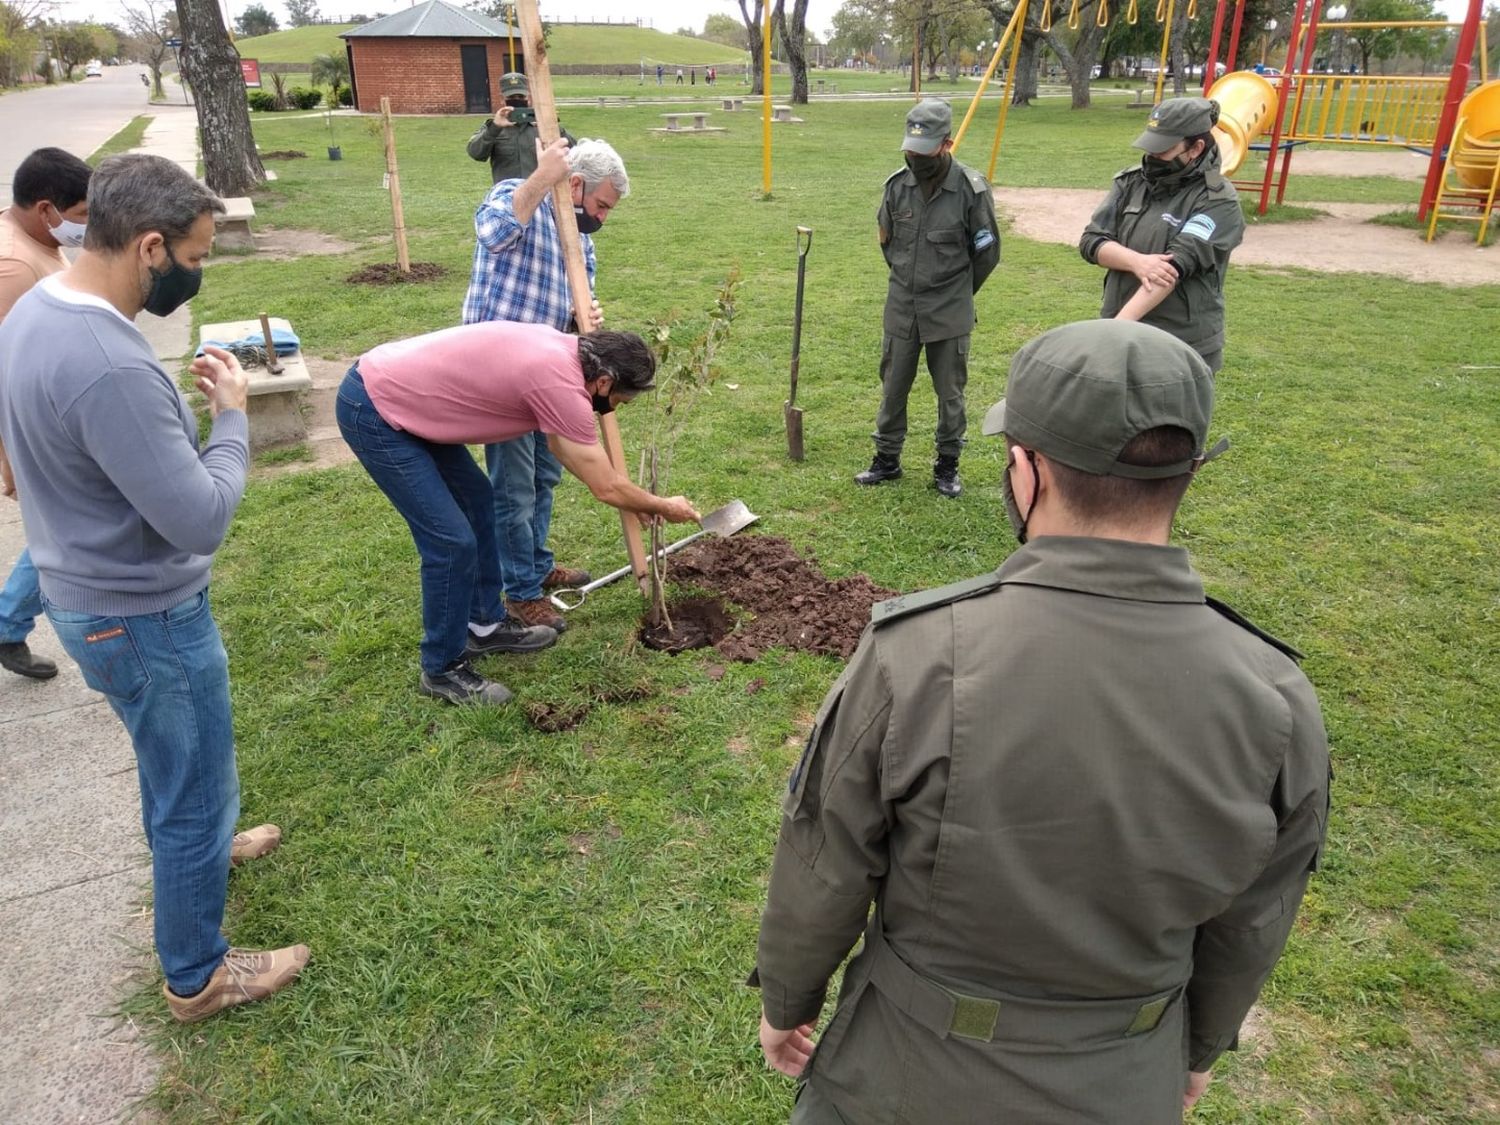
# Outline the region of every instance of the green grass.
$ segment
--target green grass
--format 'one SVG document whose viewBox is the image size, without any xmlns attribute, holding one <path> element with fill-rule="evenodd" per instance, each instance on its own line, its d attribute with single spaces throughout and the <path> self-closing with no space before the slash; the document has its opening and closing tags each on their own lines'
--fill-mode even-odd
<svg viewBox="0 0 1500 1125">
<path fill-rule="evenodd" d="M 1270 224 L 1291 223 L 1315 221 L 1326 216 L 1327 212 L 1314 207 L 1291 205 L 1272 205 L 1264 215 L 1257 214 L 1258 196 L 1243 190 L 1240 196 L 1241 208 L 1247 224 Z"/>
<path fill-rule="evenodd" d="M 241 56 L 265 63 L 298 64 L 310 65 L 315 57 L 322 54 L 332 54 L 338 57 L 344 57 L 346 41 L 338 36 L 356 26 L 352 24 L 326 24 L 291 28 L 259 36 L 237 39 L 235 45 Z"/>
<path fill-rule="evenodd" d="M 153 119 L 152 115 L 138 115 L 107 140 L 87 158 L 87 163 L 96 167 L 105 157 L 119 153 L 128 152 L 140 146 L 146 131 Z"/>
<path fill-rule="evenodd" d="M 276 819 L 288 836 L 277 856 L 233 874 L 227 928 L 239 944 L 310 943 L 313 966 L 287 995 L 188 1029 L 166 1024 L 158 995 L 145 989 L 130 1009 L 166 1053 L 155 1101 L 172 1121 L 784 1122 L 792 1085 L 763 1069 L 755 1042 L 756 996 L 745 989 L 783 786 L 808 715 L 838 671 L 837 661 L 777 652 L 709 678 L 710 655 L 653 656 L 632 639 L 642 603 L 624 583 L 592 597 L 553 651 L 485 666 L 516 692 L 520 705 L 487 712 L 445 708 L 417 696 L 418 564 L 406 528 L 358 467 L 254 481 L 216 566 L 215 603 L 231 659 L 245 823 Z M 1235 443 L 1192 487 L 1177 530 L 1215 593 L 1302 649 L 1325 710 L 1337 773 L 1329 848 L 1286 956 L 1265 991 L 1263 1031 L 1223 1065 L 1197 1117 L 1214 1123 L 1491 1120 L 1500 1092 L 1492 1051 L 1500 1032 L 1499 698 L 1493 685 L 1500 656 L 1500 406 L 1493 371 L 1500 285 L 1459 290 L 1374 277 L 1235 267 L 1228 282 L 1229 344 L 1214 429 Z M 976 434 L 964 459 L 965 496 L 941 503 L 924 479 L 935 410 L 930 392 L 914 392 L 908 477 L 871 492 L 849 482 L 870 454 L 884 281 L 872 223 L 881 181 L 898 163 L 901 103 L 809 105 L 806 126 L 776 131 L 774 198 L 760 203 L 759 122 L 725 115 L 731 132 L 703 138 L 650 135 L 659 108 L 568 109 L 570 128 L 615 142 L 629 163 L 634 190 L 598 237 L 601 300 L 614 327 L 637 328 L 654 316 L 696 325 L 731 267 L 745 275 L 721 382 L 687 423 L 671 484 L 708 508 L 738 496 L 836 576 L 861 572 L 900 590 L 952 581 L 994 567 L 1012 548 L 997 488 L 1002 451 Z M 488 186 L 487 168 L 462 156 L 467 119 L 402 119 L 396 126 L 413 258 L 449 265 L 451 279 L 428 287 L 352 290 L 341 279 L 390 248 L 288 262 L 235 261 L 216 266 L 193 307 L 200 321 L 240 318 L 275 297 L 312 354 L 348 358 L 383 340 L 455 323 L 468 271 L 472 208 Z M 1001 268 L 979 296 L 969 395 L 972 416 L 1001 394 L 1010 355 L 1041 329 L 1097 313 L 1100 275 L 1071 249 L 1006 236 Z M 342 123 L 343 162 L 288 161 L 257 199 L 258 223 L 365 238 L 388 229 L 379 139 L 360 123 Z M 1010 117 L 1001 183 L 1096 187 L 1129 161 L 1135 115 L 1042 105 Z M 553 539 L 560 559 L 601 572 L 621 564 L 618 522 L 571 481 L 560 487 Z M 812 225 L 801 366 L 808 460 L 786 461 L 781 411 L 789 356 L 797 224 Z M 256 120 L 261 146 L 322 151 L 320 121 Z M 591 706 L 577 731 L 545 736 L 528 726 L 523 706 L 541 701 Z M 636 450 L 650 405 L 621 411 L 627 447 Z M 637 702 L 607 702 L 621 686 L 646 690 Z"/>
<path fill-rule="evenodd" d="M 1368 221 L 1373 223 L 1415 231 L 1425 240 L 1428 224 L 1427 220 L 1418 220 L 1416 210 L 1404 209 L 1379 214 Z M 1437 237 L 1456 230 L 1477 243 L 1477 223 L 1440 219 L 1437 225 Z M 1500 219 L 1492 215 L 1483 243 L 1485 247 L 1493 246 L 1500 231 Z"/>
</svg>

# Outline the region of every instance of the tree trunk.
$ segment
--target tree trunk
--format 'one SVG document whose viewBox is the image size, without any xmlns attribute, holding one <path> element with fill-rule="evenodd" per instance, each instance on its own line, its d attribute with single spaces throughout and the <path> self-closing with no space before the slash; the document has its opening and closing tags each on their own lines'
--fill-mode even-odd
<svg viewBox="0 0 1500 1125">
<path fill-rule="evenodd" d="M 808 86 L 806 52 L 806 34 L 805 23 L 808 0 L 793 0 L 790 20 L 785 15 L 785 0 L 776 0 L 773 18 L 775 29 L 779 33 L 792 76 L 792 92 L 791 103 L 808 105 Z"/>
<path fill-rule="evenodd" d="M 206 184 L 221 197 L 243 196 L 267 179 L 255 146 L 238 53 L 228 38 L 216 0 L 175 0 L 183 42 L 179 55 L 184 78 L 190 82 L 197 114 Z"/>
<path fill-rule="evenodd" d="M 1028 25 L 1022 32 L 1022 40 L 1013 83 L 1012 106 L 1029 106 L 1038 93 L 1038 76 L 1041 52 L 1040 48 L 1044 38 L 1041 32 Z"/>
<path fill-rule="evenodd" d="M 1173 89 L 1175 97 L 1183 97 L 1186 91 L 1187 71 L 1189 63 L 1187 46 L 1188 24 L 1188 3 L 1179 3 L 1174 13 L 1170 51 L 1170 63 L 1173 73 Z"/>
<path fill-rule="evenodd" d="M 750 54 L 751 86 L 751 96 L 760 96 L 764 95 L 763 82 L 763 25 L 764 11 L 763 0 L 754 0 L 753 11 L 746 8 L 746 0 L 739 0 L 742 20 L 746 27 L 748 49 Z"/>
</svg>

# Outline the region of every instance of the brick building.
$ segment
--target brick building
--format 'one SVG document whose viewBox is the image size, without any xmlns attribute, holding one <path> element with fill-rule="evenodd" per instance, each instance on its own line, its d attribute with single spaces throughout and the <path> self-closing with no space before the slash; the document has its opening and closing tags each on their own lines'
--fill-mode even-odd
<svg viewBox="0 0 1500 1125">
<path fill-rule="evenodd" d="M 392 112 L 437 114 L 490 113 L 499 105 L 498 80 L 509 69 L 525 70 L 519 32 L 485 15 L 438 0 L 431 0 L 378 19 L 340 34 L 345 41 L 356 107 L 363 112 L 379 112 L 381 96 L 390 96 Z"/>
</svg>

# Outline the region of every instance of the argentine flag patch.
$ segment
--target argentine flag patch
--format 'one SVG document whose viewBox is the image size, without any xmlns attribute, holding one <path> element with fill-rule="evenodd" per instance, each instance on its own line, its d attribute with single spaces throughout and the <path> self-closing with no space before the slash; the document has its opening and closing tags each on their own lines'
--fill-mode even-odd
<svg viewBox="0 0 1500 1125">
<path fill-rule="evenodd" d="M 1204 214 L 1194 216 L 1183 225 L 1180 233 L 1184 235 L 1190 235 L 1206 241 L 1211 238 L 1216 228 L 1215 222 L 1208 216 Z"/>
<path fill-rule="evenodd" d="M 987 228 L 978 231 L 974 236 L 973 243 L 975 251 L 982 251 L 992 244 L 995 240 L 993 233 Z"/>
</svg>

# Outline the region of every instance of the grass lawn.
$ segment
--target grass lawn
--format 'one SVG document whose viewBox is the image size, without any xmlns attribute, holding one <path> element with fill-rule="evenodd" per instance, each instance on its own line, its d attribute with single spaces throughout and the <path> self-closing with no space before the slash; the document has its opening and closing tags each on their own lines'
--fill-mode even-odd
<svg viewBox="0 0 1500 1125">
<path fill-rule="evenodd" d="M 87 163 L 96 167 L 104 158 L 114 154 L 128 152 L 140 146 L 145 133 L 153 119 L 152 115 L 138 115 L 107 140 L 87 158 Z"/>
<path fill-rule="evenodd" d="M 339 57 L 344 57 L 346 41 L 338 37 L 356 25 L 351 24 L 319 24 L 281 30 L 265 35 L 236 39 L 235 46 L 242 58 L 257 59 L 260 63 L 310 64 L 315 57 L 322 54 L 333 54 Z"/>
<path fill-rule="evenodd" d="M 518 705 L 491 711 L 449 709 L 416 695 L 419 602 L 415 555 L 405 525 L 355 466 L 254 482 L 216 564 L 215 603 L 231 659 L 245 824 L 275 819 L 288 833 L 280 854 L 233 875 L 227 928 L 239 945 L 311 944 L 314 963 L 288 994 L 188 1029 L 166 1025 L 159 995 L 145 988 L 129 1008 L 164 1049 L 165 1072 L 153 1100 L 174 1121 L 782 1122 L 792 1084 L 764 1070 L 756 1042 L 757 997 L 745 987 L 784 784 L 812 710 L 839 670 L 836 660 L 776 652 L 711 679 L 712 655 L 658 656 L 633 641 L 642 602 L 625 583 L 594 596 L 553 651 L 487 665 L 517 693 Z M 1500 1110 L 1500 988 L 1497 659 L 1500 655 L 1500 399 L 1495 395 L 1500 286 L 1463 290 L 1362 276 L 1236 267 L 1229 281 L 1230 339 L 1214 430 L 1235 444 L 1194 483 L 1177 529 L 1215 593 L 1303 650 L 1325 709 L 1337 775 L 1329 850 L 1253 1034 L 1224 1064 L 1195 1118 L 1211 1122 L 1491 1121 Z M 777 128 L 774 198 L 761 201 L 758 120 L 722 114 L 726 135 L 652 135 L 659 107 L 567 110 L 574 133 L 609 137 L 629 163 L 634 190 L 598 237 L 601 303 L 616 328 L 669 318 L 691 332 L 732 267 L 745 278 L 719 385 L 690 418 L 670 484 L 706 508 L 738 496 L 836 576 L 859 571 L 900 590 L 949 582 L 994 568 L 1013 547 L 999 497 L 1000 447 L 973 432 L 960 501 L 939 501 L 926 480 L 935 402 L 917 387 L 906 479 L 869 492 L 849 480 L 869 458 L 885 276 L 872 229 L 881 181 L 895 168 L 904 103 L 817 104 L 801 109 L 806 125 Z M 389 244 L 291 262 L 240 259 L 213 267 L 192 309 L 201 323 L 269 311 L 290 317 L 311 353 L 346 359 L 381 341 L 456 323 L 471 254 L 471 215 L 489 175 L 462 152 L 472 119 L 400 119 L 397 136 L 413 258 L 448 265 L 449 279 L 423 288 L 353 289 L 342 281 L 359 264 L 394 258 Z M 259 224 L 372 239 L 389 230 L 379 137 L 364 121 L 337 121 L 344 160 L 328 163 L 321 120 L 256 119 L 262 149 L 304 149 L 256 199 Z M 1101 274 L 1070 249 L 1006 236 L 1002 266 L 979 296 L 969 399 L 974 420 L 1000 394 L 1011 353 L 1043 328 L 1097 313 Z M 1129 160 L 1139 117 L 1107 108 L 1079 114 L 1050 103 L 1012 114 L 999 182 L 1099 188 Z M 622 561 L 617 520 L 571 481 L 560 487 L 553 539 L 561 560 L 606 572 Z M 797 224 L 812 225 L 801 370 L 808 460 L 787 462 L 781 414 L 788 365 Z M 576 731 L 544 736 L 526 722 L 526 704 L 589 706 Z M 641 401 L 620 415 L 632 451 L 652 405 Z M 982 165 L 988 141 L 963 154 Z"/>
</svg>

